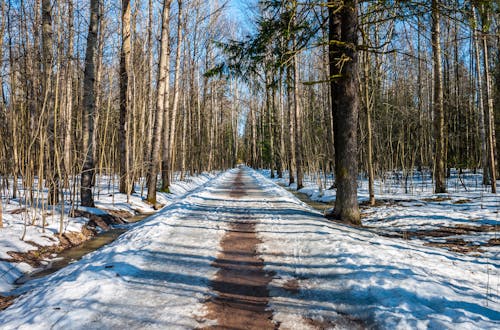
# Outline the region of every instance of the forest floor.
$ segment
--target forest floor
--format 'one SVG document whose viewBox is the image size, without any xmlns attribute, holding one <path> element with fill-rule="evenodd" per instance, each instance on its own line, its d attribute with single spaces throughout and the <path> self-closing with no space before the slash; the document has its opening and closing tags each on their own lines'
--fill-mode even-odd
<svg viewBox="0 0 500 330">
<path fill-rule="evenodd" d="M 285 190 L 251 169 L 241 168 L 228 171 L 134 227 L 116 241 L 49 276 L 28 282 L 14 293 L 20 295 L 9 308 L 0 313 L 0 328 L 7 329 L 167 328 L 171 329 L 216 328 L 303 329 L 352 328 L 417 328 L 496 329 L 500 321 L 500 264 L 497 256 L 467 255 L 399 238 L 380 235 L 370 229 L 353 227 L 329 221 Z"/>
</svg>

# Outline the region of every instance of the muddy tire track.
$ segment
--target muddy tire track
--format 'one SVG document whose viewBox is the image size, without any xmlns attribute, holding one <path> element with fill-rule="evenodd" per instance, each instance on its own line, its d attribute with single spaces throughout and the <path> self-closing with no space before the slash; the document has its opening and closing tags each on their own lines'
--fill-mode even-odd
<svg viewBox="0 0 500 330">
<path fill-rule="evenodd" d="M 257 237 L 255 230 L 257 220 L 249 217 L 239 219 L 233 222 L 221 242 L 222 251 L 218 255 L 212 266 L 219 269 L 211 283 L 211 287 L 216 295 L 206 303 L 208 319 L 217 320 L 217 325 L 204 328 L 205 329 L 275 329 L 276 325 L 272 321 L 273 314 L 268 308 L 269 296 L 268 285 L 272 280 L 272 275 L 265 271 L 263 260 L 258 256 L 257 246 L 263 242 Z M 230 196 L 234 198 L 240 198 L 246 195 L 245 190 L 248 189 L 242 179 L 241 169 L 232 185 Z"/>
</svg>

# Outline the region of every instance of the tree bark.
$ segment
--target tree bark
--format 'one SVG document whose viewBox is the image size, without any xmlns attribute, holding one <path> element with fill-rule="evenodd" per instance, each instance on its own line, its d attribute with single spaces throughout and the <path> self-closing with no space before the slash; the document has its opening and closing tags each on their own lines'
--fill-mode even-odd
<svg viewBox="0 0 500 330">
<path fill-rule="evenodd" d="M 365 51 L 364 64 L 364 77 L 365 83 L 364 90 L 366 113 L 367 139 L 367 163 L 368 175 L 369 197 L 369 204 L 374 207 L 375 203 L 374 180 L 373 155 L 373 142 L 372 131 L 371 114 L 373 106 L 373 101 L 370 96 L 369 83 L 370 79 L 369 74 L 370 59 L 369 54 Z"/>
<path fill-rule="evenodd" d="M 445 158 L 445 154 L 444 117 L 444 104 L 443 85 L 441 41 L 439 0 L 432 0 L 432 45 L 433 55 L 434 77 L 434 99 L 433 103 L 434 117 L 433 126 L 434 124 L 434 137 L 435 141 L 434 160 L 434 165 L 435 193 L 446 193 L 446 184 L 445 179 L 446 175 Z"/>
<path fill-rule="evenodd" d="M 359 98 L 356 83 L 358 66 L 357 61 L 357 36 L 358 18 L 357 14 L 358 0 L 345 0 L 342 8 L 336 12 L 337 8 L 329 7 L 329 61 L 331 86 L 332 108 L 334 123 L 335 171 L 337 191 L 334 211 L 326 215 L 340 220 L 355 224 L 361 224 L 357 195 L 357 178 L 358 170 L 357 133 Z"/>
<path fill-rule="evenodd" d="M 491 190 L 492 193 L 496 193 L 496 175 L 495 142 L 495 128 L 494 109 L 492 87 L 491 77 L 489 65 L 489 60 L 487 36 L 487 31 L 485 31 L 485 23 L 483 20 L 483 34 L 482 38 L 483 50 L 483 60 L 485 84 L 486 93 L 485 93 L 487 104 L 487 116 L 486 121 L 488 129 L 488 161 L 490 170 Z M 489 15 L 486 12 L 485 15 Z"/>
<path fill-rule="evenodd" d="M 298 65 L 298 53 L 295 53 L 293 59 L 293 71 L 294 75 L 293 84 L 294 88 L 293 92 L 294 96 L 293 100 L 294 108 L 295 142 L 295 158 L 296 174 L 297 190 L 303 189 L 303 177 L 302 142 L 302 114 L 300 102 L 300 91 L 299 89 L 300 77 Z M 293 51 L 297 52 L 295 43 L 297 42 L 294 39 L 294 47 Z"/>
<path fill-rule="evenodd" d="M 42 0 L 41 4 L 42 8 L 42 61 L 43 65 L 42 90 L 43 92 L 42 99 L 48 115 L 48 127 L 49 131 L 48 136 L 49 140 L 47 145 L 48 153 L 46 154 L 47 162 L 46 184 L 48 188 L 48 203 L 51 205 L 57 204 L 59 200 L 58 177 L 56 166 L 57 166 L 55 156 L 56 141 L 55 137 L 56 131 L 55 122 L 56 110 L 53 97 L 52 79 L 53 43 L 52 20 L 52 6 L 50 0 Z"/>
<path fill-rule="evenodd" d="M 148 174 L 148 189 L 147 200 L 154 205 L 156 204 L 156 194 L 157 176 L 159 171 L 161 155 L 161 148 L 165 109 L 165 98 L 168 98 L 168 92 L 169 58 L 168 54 L 169 50 L 169 25 L 171 0 L 165 0 L 163 4 L 162 15 L 161 46 L 160 44 L 160 58 L 158 68 L 158 78 L 157 93 L 156 112 L 154 126 L 154 131 L 152 143 L 151 158 Z M 163 144 L 167 143 L 164 139 Z"/>
<path fill-rule="evenodd" d="M 130 193 L 129 162 L 129 134 L 127 130 L 128 128 L 128 109 L 129 105 L 128 94 L 128 81 L 131 45 L 130 36 L 130 23 L 131 11 L 130 0 L 122 0 L 122 31 L 121 29 L 122 41 L 120 59 L 120 112 L 119 129 L 120 171 L 120 177 L 119 192 L 128 194 Z"/>
<path fill-rule="evenodd" d="M 174 170 L 175 161 L 176 143 L 176 130 L 177 122 L 176 124 L 178 110 L 179 106 L 179 99 L 180 91 L 179 89 L 181 77 L 180 73 L 181 67 L 181 61 L 182 39 L 183 39 L 182 32 L 182 23 L 183 18 L 182 13 L 182 0 L 178 0 L 178 11 L 177 34 L 177 45 L 175 62 L 174 81 L 173 101 L 172 106 L 171 125 L 170 123 L 169 142 L 170 164 L 169 168 L 171 172 L 169 175 L 170 179 Z M 163 191 L 169 190 L 169 185 L 161 187 Z"/>
<path fill-rule="evenodd" d="M 98 23 L 100 18 L 99 13 L 99 0 L 91 0 L 90 5 L 90 19 L 85 60 L 83 95 L 83 108 L 84 110 L 82 127 L 83 135 L 83 149 L 85 156 L 81 178 L 81 202 L 82 206 L 94 207 L 94 202 L 92 192 L 92 188 L 94 184 L 94 175 L 95 171 L 94 166 L 92 137 L 94 127 L 93 120 L 93 116 L 95 109 L 95 66 L 94 64 L 98 30 Z"/>
<path fill-rule="evenodd" d="M 72 161 L 71 153 L 72 141 L 72 133 L 73 97 L 73 57 L 74 39 L 73 16 L 73 4 L 72 0 L 67 0 L 68 12 L 67 23 L 69 35 L 68 46 L 68 55 L 66 71 L 66 92 L 65 94 L 66 100 L 64 116 L 64 145 L 63 149 L 65 181 L 64 185 L 69 187 L 69 174 L 71 173 Z"/>
</svg>

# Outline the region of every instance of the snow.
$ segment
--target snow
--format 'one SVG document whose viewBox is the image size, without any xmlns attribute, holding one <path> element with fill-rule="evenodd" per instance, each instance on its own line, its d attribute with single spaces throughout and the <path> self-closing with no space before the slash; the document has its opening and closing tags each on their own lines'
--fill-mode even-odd
<svg viewBox="0 0 500 330">
<path fill-rule="evenodd" d="M 39 246 L 45 247 L 54 245 L 59 242 L 58 236 L 61 218 L 64 232 L 80 232 L 89 219 L 81 217 L 69 217 L 69 212 L 71 208 L 71 201 L 65 201 L 63 213 L 60 206 L 51 206 L 43 212 L 40 208 L 26 207 L 26 201 L 22 198 L 3 200 L 3 226 L 0 230 L 0 294 L 4 294 L 13 289 L 13 282 L 22 275 L 33 271 L 32 267 L 25 263 L 12 263 L 1 259 L 12 259 L 6 252 L 19 252 L 24 253 L 35 249 Z M 147 189 L 142 189 L 141 185 L 136 185 L 135 189 L 136 193 L 130 195 L 128 204 L 126 195 L 118 193 L 117 180 L 107 176 L 97 177 L 95 201 L 96 208 L 78 206 L 79 210 L 86 211 L 93 214 L 103 215 L 110 211 L 117 211 L 132 217 L 137 213 L 146 214 L 155 212 L 145 200 Z M 157 198 L 159 203 L 163 205 L 169 205 L 216 176 L 216 173 L 204 173 L 197 176 L 187 176 L 181 181 L 179 175 L 175 177 L 171 187 L 171 193 L 158 193 Z M 35 192 L 41 196 L 36 198 L 46 198 L 47 191 Z M 42 228 L 42 213 L 45 213 L 46 227 Z M 19 195 L 24 196 L 24 191 L 20 190 Z"/>
<path fill-rule="evenodd" d="M 288 199 L 272 217 L 272 221 L 262 221 L 258 228 L 264 243 L 260 249 L 268 270 L 276 273 L 272 286 L 272 302 L 270 307 L 275 311 L 275 320 L 282 322 L 282 327 L 293 329 L 310 327 L 304 319 L 288 315 L 302 315 L 308 318 L 337 322 L 351 329 L 356 323 L 352 320 L 365 320 L 366 324 L 389 329 L 422 328 L 490 329 L 498 328 L 500 317 L 499 290 L 500 286 L 499 263 L 498 258 L 472 257 L 451 253 L 440 249 L 425 247 L 405 240 L 385 238 L 366 230 L 353 228 L 324 220 L 318 213 L 293 200 L 291 194 L 267 182 L 265 189 L 272 192 L 278 200 Z M 286 292 L 282 287 L 285 282 L 293 278 L 299 279 L 300 293 L 296 295 Z M 266 179 L 260 176 L 259 181 L 265 183 Z"/>
<path fill-rule="evenodd" d="M 9 308 L 0 314 L 0 329 L 30 329 L 147 328 L 190 329 L 210 325 L 214 322 L 205 320 L 203 303 L 212 295 L 209 285 L 217 270 L 210 265 L 216 258 L 220 242 L 230 222 L 249 214 L 259 219 L 256 229 L 262 243 L 257 248 L 268 272 L 274 272 L 274 278 L 270 285 L 270 308 L 281 329 L 312 329 L 315 321 L 340 328 L 373 327 L 391 329 L 497 329 L 500 323 L 499 282 L 499 258 L 458 254 L 441 249 L 423 246 L 417 242 L 380 236 L 370 230 L 355 228 L 330 222 L 286 191 L 255 171 L 244 169 L 245 180 L 256 180 L 261 189 L 251 191 L 240 199 L 229 196 L 229 191 L 237 170 L 227 171 L 136 226 L 113 243 L 48 277 L 30 282 L 19 291 L 27 291 Z M 286 283 L 295 279 L 299 285 L 298 291 L 286 290 Z"/>
<path fill-rule="evenodd" d="M 62 328 L 82 329 L 93 328 L 142 328 L 146 326 L 160 328 L 193 328 L 198 324 L 194 317 L 202 314 L 202 303 L 208 292 L 208 283 L 216 270 L 209 266 L 216 257 L 218 243 L 224 233 L 224 224 L 218 221 L 223 214 L 220 200 L 204 200 L 205 190 L 198 188 L 193 192 L 140 223 L 113 243 L 48 277 L 28 283 L 21 291 L 30 291 L 21 297 L 14 306 L 0 314 L 1 329 L 33 329 Z M 215 191 L 220 182 L 235 174 L 229 172 L 209 182 L 211 189 Z"/>
<path fill-rule="evenodd" d="M 375 197 L 383 204 L 363 210 L 362 222 L 364 226 L 375 229 L 379 232 L 404 234 L 409 232 L 466 226 L 471 227 L 478 227 L 482 225 L 491 225 L 497 228 L 500 224 L 500 196 L 489 191 L 490 187 L 481 185 L 481 174 L 468 171 L 461 174 L 453 170 L 448 181 L 448 194 L 434 194 L 431 174 L 416 172 L 414 176 L 410 176 L 406 185 L 403 174 L 397 173 L 385 176 L 384 181 L 375 180 Z M 414 241 L 423 244 L 429 242 L 443 242 L 447 239 L 462 239 L 472 245 L 481 245 L 482 255 L 492 258 L 498 258 L 500 251 L 500 246 L 490 246 L 484 245 L 491 239 L 500 239 L 498 229 L 492 231 L 441 237 L 433 237 L 421 238 Z M 323 188 L 331 186 L 331 180 L 327 183 L 323 180 L 319 186 L 317 175 L 305 175 L 304 186 L 299 192 L 307 195 L 311 200 L 326 203 L 333 203 L 335 199 L 335 189 L 326 190 Z M 359 202 L 365 202 L 369 199 L 367 178 L 359 178 L 358 196 Z M 285 172 L 284 178 L 272 180 L 283 186 L 287 186 L 288 178 Z M 269 177 L 270 172 L 264 169 L 260 174 Z M 288 188 L 292 190 L 297 189 L 295 184 Z"/>
</svg>

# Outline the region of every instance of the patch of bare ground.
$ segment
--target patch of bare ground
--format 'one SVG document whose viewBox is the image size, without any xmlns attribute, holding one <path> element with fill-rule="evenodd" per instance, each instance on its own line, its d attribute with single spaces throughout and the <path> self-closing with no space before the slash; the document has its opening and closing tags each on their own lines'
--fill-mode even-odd
<svg viewBox="0 0 500 330">
<path fill-rule="evenodd" d="M 134 216 L 135 214 L 129 211 L 123 210 L 113 210 L 105 209 L 104 211 L 111 215 L 112 216 L 114 216 L 113 220 L 116 222 L 121 221 L 123 224 L 123 219 L 125 219 Z"/>
<path fill-rule="evenodd" d="M 17 297 L 13 296 L 0 296 L 0 310 L 3 310 L 7 308 L 11 305 L 12 305 L 14 300 Z"/>
<path fill-rule="evenodd" d="M 472 202 L 472 200 L 468 199 L 461 199 L 454 201 L 453 204 L 458 204 L 456 205 L 462 204 L 466 204 Z"/>
<path fill-rule="evenodd" d="M 473 244 L 462 239 L 447 239 L 446 242 L 427 242 L 423 245 L 430 246 L 444 248 L 454 252 L 463 253 L 481 253 L 485 251 L 481 249 L 481 245 Z"/>
<path fill-rule="evenodd" d="M 412 231 L 408 231 L 407 234 L 410 237 L 445 237 L 457 235 L 465 235 L 477 233 L 482 232 L 496 232 L 500 231 L 500 229 L 498 226 L 490 225 L 481 225 L 477 226 L 473 225 L 460 224 L 452 227 L 441 227 L 437 229 L 430 230 Z"/>
<path fill-rule="evenodd" d="M 401 202 L 404 202 L 404 200 L 384 199 L 376 199 L 374 205 L 371 205 L 369 201 L 363 201 L 359 203 L 360 208 L 363 209 L 368 209 L 373 207 L 388 206 L 392 205 L 396 205 Z"/>
<path fill-rule="evenodd" d="M 299 281 L 296 279 L 292 279 L 285 282 L 282 287 L 285 290 L 293 294 L 298 294 L 300 290 L 300 288 Z"/>
<path fill-rule="evenodd" d="M 438 197 L 426 198 L 422 199 L 422 201 L 429 202 L 439 202 L 450 201 L 451 199 L 452 198 L 448 197 L 436 196 Z"/>
<path fill-rule="evenodd" d="M 111 214 L 110 213 L 104 214 L 94 214 L 86 211 L 80 210 L 75 210 L 71 216 L 74 217 L 84 217 L 89 219 L 88 225 L 92 227 L 99 227 L 105 230 L 109 230 L 111 225 L 116 224 L 125 224 L 126 222 L 120 216 Z M 131 215 L 127 212 L 128 216 Z"/>
<path fill-rule="evenodd" d="M 500 238 L 493 238 L 489 240 L 485 245 L 486 246 L 500 246 Z"/>
<path fill-rule="evenodd" d="M 363 330 L 368 328 L 364 321 L 357 319 L 345 314 L 341 314 L 335 319 L 328 319 L 323 317 L 317 318 L 307 318 L 305 319 L 307 323 L 314 328 L 319 330 L 342 329 Z"/>
<path fill-rule="evenodd" d="M 407 231 L 403 232 L 379 233 L 384 236 L 408 239 L 413 239 L 417 238 L 423 240 L 434 238 L 444 238 L 452 236 L 465 235 L 473 235 L 478 233 L 493 232 L 498 232 L 500 231 L 498 226 L 490 225 L 479 225 L 479 226 L 463 224 L 451 227 L 442 227 L 431 230 Z M 481 247 L 500 246 L 500 239 L 494 238 L 485 243 L 466 241 L 461 238 L 454 237 L 445 240 L 445 242 L 427 242 L 423 245 L 444 248 L 454 252 L 463 253 L 481 253 L 485 251 Z"/>
<path fill-rule="evenodd" d="M 41 261 L 48 259 L 53 255 L 61 252 L 69 248 L 79 245 L 93 237 L 97 232 L 91 227 L 84 226 L 81 232 L 68 232 L 59 237 L 59 243 L 51 246 L 41 246 L 33 242 L 29 241 L 27 243 L 35 247 L 36 249 L 25 252 L 18 252 L 10 251 L 6 253 L 11 257 L 10 259 L 2 258 L 0 260 L 10 262 L 24 262 L 33 267 L 41 267 Z"/>
<path fill-rule="evenodd" d="M 272 274 L 265 272 L 263 260 L 257 254 L 257 246 L 262 242 L 257 236 L 255 230 L 256 223 L 254 219 L 248 218 L 233 222 L 221 242 L 221 251 L 211 266 L 219 269 L 211 283 L 211 287 L 215 295 L 204 304 L 207 310 L 206 318 L 217 321 L 217 325 L 201 328 L 206 329 L 275 329 L 279 326 L 272 321 L 273 315 L 268 306 L 269 296 L 268 285 L 272 279 Z M 237 198 L 246 194 L 240 172 L 236 178 L 230 196 Z"/>
</svg>

